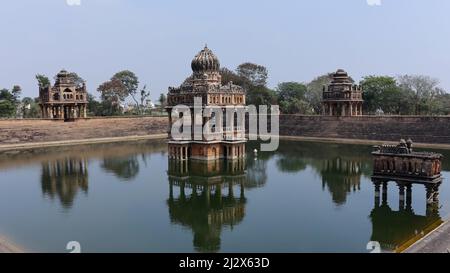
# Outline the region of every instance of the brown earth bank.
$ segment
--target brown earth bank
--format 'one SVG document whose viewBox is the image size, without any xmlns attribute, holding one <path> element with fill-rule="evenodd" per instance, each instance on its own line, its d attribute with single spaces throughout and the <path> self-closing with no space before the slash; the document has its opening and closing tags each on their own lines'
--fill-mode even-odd
<svg viewBox="0 0 450 273">
<path fill-rule="evenodd" d="M 427 116 L 372 116 L 350 117 L 309 116 L 297 115 L 280 115 L 280 136 L 295 137 L 300 139 L 345 140 L 352 142 L 371 144 L 375 141 L 389 141 L 398 142 L 400 138 L 410 138 L 415 142 L 446 146 L 450 145 L 450 116 L 431 117 Z M 79 120 L 75 122 L 69 122 L 46 120 L 0 120 L 0 148 L 11 147 L 18 147 L 22 145 L 48 143 L 52 146 L 79 141 L 105 142 L 123 139 L 133 140 L 133 137 L 144 137 L 152 135 L 162 135 L 167 133 L 168 123 L 168 117 L 115 117 L 113 118 L 94 118 Z"/>
<path fill-rule="evenodd" d="M 0 120 L 0 146 L 27 143 L 31 143 L 50 142 L 112 138 L 135 136 L 143 136 L 161 134 L 167 133 L 168 117 L 140 117 L 138 118 L 105 118 L 83 119 L 74 122 L 70 122 L 47 120 Z"/>
</svg>

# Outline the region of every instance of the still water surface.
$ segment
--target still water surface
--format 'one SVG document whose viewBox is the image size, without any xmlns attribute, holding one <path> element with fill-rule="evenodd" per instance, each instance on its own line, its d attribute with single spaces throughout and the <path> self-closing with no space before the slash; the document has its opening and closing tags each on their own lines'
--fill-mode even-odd
<svg viewBox="0 0 450 273">
<path fill-rule="evenodd" d="M 68 241 L 80 241 L 83 252 L 298 252 L 368 252 L 366 246 L 369 241 L 379 241 L 384 250 L 392 251 L 444 220 L 450 212 L 450 186 L 447 178 L 440 187 L 439 209 L 433 212 L 427 211 L 425 186 L 413 185 L 412 208 L 399 209 L 399 191 L 395 183 L 390 183 L 387 202 L 377 207 L 374 198 L 374 187 L 370 179 L 372 165 L 369 146 L 362 146 L 289 141 L 282 141 L 279 150 L 273 153 L 261 153 L 256 157 L 251 151 L 258 147 L 256 142 L 247 144 L 248 156 L 245 161 L 204 164 L 195 163 L 183 164 L 168 161 L 165 141 L 154 141 L 93 145 L 0 153 L 0 234 L 30 251 L 45 252 L 68 252 L 65 248 Z M 445 178 L 450 177 L 450 153 L 438 150 L 446 156 L 443 165 Z"/>
</svg>

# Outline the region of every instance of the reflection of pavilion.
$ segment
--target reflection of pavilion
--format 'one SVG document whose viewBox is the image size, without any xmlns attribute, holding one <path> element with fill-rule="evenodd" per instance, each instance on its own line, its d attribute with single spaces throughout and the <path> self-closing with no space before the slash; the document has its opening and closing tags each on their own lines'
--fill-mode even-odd
<svg viewBox="0 0 450 273">
<path fill-rule="evenodd" d="M 208 162 L 192 161 L 171 161 L 169 163 L 169 176 L 170 192 L 168 202 L 170 217 L 172 222 L 186 226 L 192 229 L 194 234 L 194 247 L 199 251 L 214 252 L 220 250 L 220 236 L 223 225 L 231 227 L 241 222 L 245 214 L 245 206 L 246 200 L 245 196 L 244 183 L 246 178 L 245 173 L 245 160 L 227 161 L 212 161 Z M 177 197 L 174 193 L 174 187 L 179 189 Z M 240 190 L 239 194 L 234 194 L 237 186 Z"/>
<path fill-rule="evenodd" d="M 388 181 L 374 178 L 373 182 L 375 186 L 375 206 L 370 215 L 372 222 L 373 230 L 371 240 L 379 242 L 383 249 L 394 251 L 401 251 L 431 231 L 443 222 L 439 214 L 439 189 L 440 183 L 432 184 L 424 184 L 426 188 L 426 215 L 424 216 L 415 214 L 412 207 L 412 188 L 413 184 L 423 184 L 421 183 L 399 181 L 396 182 L 399 189 L 399 211 L 393 211 L 388 204 Z"/>
<path fill-rule="evenodd" d="M 139 163 L 137 155 L 129 155 L 131 156 L 117 157 L 105 157 L 101 166 L 105 171 L 112 173 L 117 177 L 125 181 L 129 181 L 138 175 L 139 171 Z"/>
<path fill-rule="evenodd" d="M 70 208 L 77 193 L 79 188 L 84 192 L 87 193 L 88 189 L 88 181 L 87 160 L 79 158 L 65 158 L 67 159 L 46 162 L 42 164 L 41 184 L 43 193 L 49 196 L 53 199 L 56 195 L 58 197 L 65 208 Z"/>
<path fill-rule="evenodd" d="M 361 162 L 355 159 L 346 159 L 338 157 L 333 159 L 327 160 L 329 159 L 324 160 L 323 169 L 321 170 L 322 182 L 322 186 L 324 189 L 326 185 L 327 186 L 332 195 L 333 201 L 337 204 L 344 204 L 347 198 L 347 194 L 353 191 L 354 192 L 360 189 L 361 177 L 362 173 Z"/>
</svg>

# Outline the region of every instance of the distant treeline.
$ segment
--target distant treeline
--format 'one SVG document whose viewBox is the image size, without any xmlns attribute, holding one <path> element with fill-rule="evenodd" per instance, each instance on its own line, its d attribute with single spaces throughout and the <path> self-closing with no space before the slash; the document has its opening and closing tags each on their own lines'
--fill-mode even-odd
<svg viewBox="0 0 450 273">
<path fill-rule="evenodd" d="M 437 79 L 421 75 L 405 75 L 396 77 L 371 75 L 363 78 L 359 84 L 363 87 L 364 109 L 364 114 L 391 115 L 450 115 L 450 95 L 440 87 Z M 266 67 L 252 63 L 243 63 L 234 70 L 221 67 L 222 84 L 232 82 L 243 87 L 247 90 L 247 103 L 255 105 L 279 105 L 282 113 L 289 114 L 298 114 L 319 115 L 322 111 L 322 96 L 323 86 L 330 84 L 332 72 L 317 77 L 310 82 L 281 82 L 276 88 L 272 89 L 267 86 L 267 82 L 269 73 Z M 97 88 L 98 99 L 90 93 L 88 97 L 88 108 L 90 116 L 141 115 L 162 114 L 166 105 L 166 94 L 161 93 L 156 106 L 149 101 L 150 93 L 146 85 L 140 86 L 139 80 L 135 73 L 125 70 L 117 73 Z M 0 117 L 7 118 L 35 118 L 40 117 L 38 98 L 33 99 L 27 97 L 20 100 L 21 90 L 20 86 L 14 86 L 11 90 L 5 89 L 0 90 Z M 36 75 L 39 86 L 44 86 L 50 83 L 49 78 L 43 75 Z M 77 83 L 85 81 L 75 73 L 71 73 Z M 133 101 L 126 106 L 126 101 Z"/>
</svg>

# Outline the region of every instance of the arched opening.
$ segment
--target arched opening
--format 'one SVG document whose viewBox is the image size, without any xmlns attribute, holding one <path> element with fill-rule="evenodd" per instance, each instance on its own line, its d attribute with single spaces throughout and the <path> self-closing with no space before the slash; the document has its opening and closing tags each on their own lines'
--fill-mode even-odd
<svg viewBox="0 0 450 273">
<path fill-rule="evenodd" d="M 59 101 L 60 99 L 60 94 L 59 93 L 55 93 L 53 96 L 53 100 L 55 101 Z"/>
<path fill-rule="evenodd" d="M 73 97 L 72 90 L 68 88 L 66 88 L 63 93 L 64 93 L 63 95 L 64 99 L 73 99 Z"/>
</svg>

